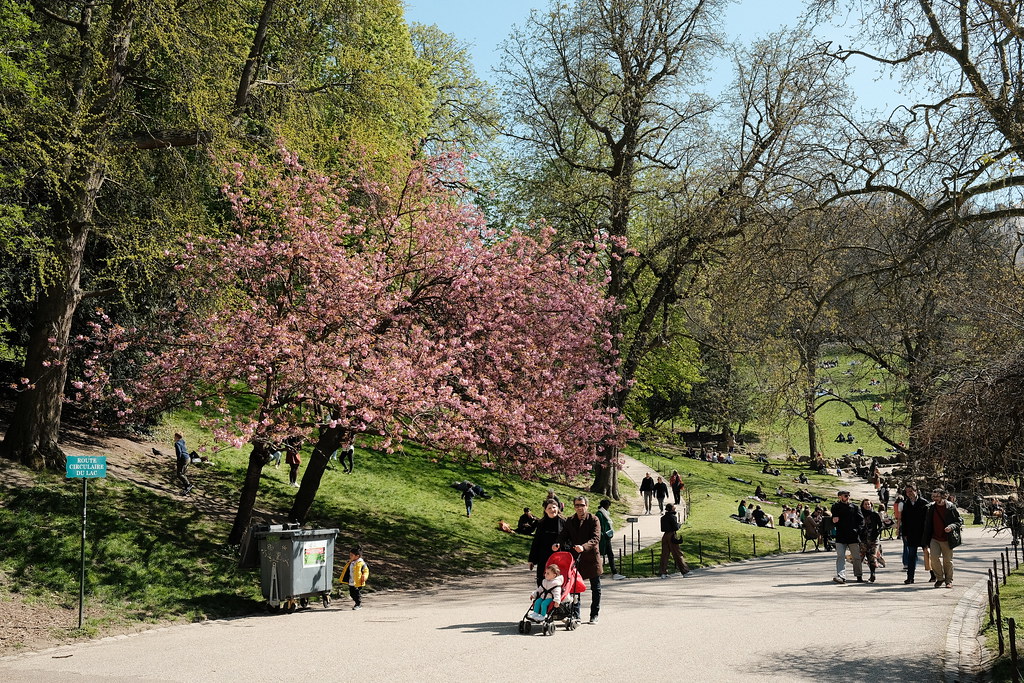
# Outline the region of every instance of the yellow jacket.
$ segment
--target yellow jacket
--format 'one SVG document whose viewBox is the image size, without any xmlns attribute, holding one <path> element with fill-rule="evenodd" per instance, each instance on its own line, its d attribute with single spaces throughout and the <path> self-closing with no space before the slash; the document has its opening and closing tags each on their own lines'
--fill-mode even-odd
<svg viewBox="0 0 1024 683">
<path fill-rule="evenodd" d="M 360 588 L 364 586 L 369 576 L 369 571 L 367 566 L 361 556 L 354 561 L 355 565 L 353 568 L 353 583 L 356 588 Z M 345 565 L 341 573 L 339 580 L 342 585 L 348 585 L 347 577 L 349 568 L 354 562 L 350 560 Z"/>
</svg>

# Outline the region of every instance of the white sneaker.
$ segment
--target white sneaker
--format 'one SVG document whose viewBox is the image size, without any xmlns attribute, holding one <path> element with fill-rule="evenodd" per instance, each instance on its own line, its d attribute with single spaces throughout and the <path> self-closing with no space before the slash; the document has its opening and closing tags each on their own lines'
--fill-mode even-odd
<svg viewBox="0 0 1024 683">
<path fill-rule="evenodd" d="M 615 580 L 624 580 L 626 577 L 623 575 L 616 573 L 617 574 L 613 574 L 612 579 Z"/>
<path fill-rule="evenodd" d="M 661 574 L 660 577 L 662 579 L 668 579 L 670 575 L 666 574 Z"/>
</svg>

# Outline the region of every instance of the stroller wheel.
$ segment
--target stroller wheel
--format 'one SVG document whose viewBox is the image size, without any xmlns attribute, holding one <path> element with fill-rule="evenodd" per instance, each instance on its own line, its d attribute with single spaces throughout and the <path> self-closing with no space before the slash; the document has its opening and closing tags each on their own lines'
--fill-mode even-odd
<svg viewBox="0 0 1024 683">
<path fill-rule="evenodd" d="M 518 624 L 518 633 L 523 634 L 525 633 L 525 620 L 521 620 Z"/>
<path fill-rule="evenodd" d="M 554 623 L 550 623 L 545 626 L 544 635 L 549 636 L 554 635 L 555 631 L 556 631 L 556 627 Z"/>
</svg>

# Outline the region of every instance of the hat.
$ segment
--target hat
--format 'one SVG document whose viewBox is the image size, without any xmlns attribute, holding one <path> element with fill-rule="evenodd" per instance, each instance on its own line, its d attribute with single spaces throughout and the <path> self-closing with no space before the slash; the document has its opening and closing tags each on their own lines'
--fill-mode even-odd
<svg viewBox="0 0 1024 683">
<path fill-rule="evenodd" d="M 846 490 L 840 490 L 837 495 L 841 496 L 845 495 L 849 496 L 850 494 L 851 496 L 850 491 Z"/>
</svg>

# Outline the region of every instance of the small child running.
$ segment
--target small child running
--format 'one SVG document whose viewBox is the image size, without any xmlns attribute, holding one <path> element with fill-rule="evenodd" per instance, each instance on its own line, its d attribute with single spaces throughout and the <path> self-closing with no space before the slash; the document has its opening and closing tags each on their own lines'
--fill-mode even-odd
<svg viewBox="0 0 1024 683">
<path fill-rule="evenodd" d="M 541 622 L 545 620 L 549 605 L 553 603 L 557 605 L 561 600 L 563 579 L 558 565 L 552 564 L 545 569 L 544 578 L 539 586 L 532 592 L 530 597 L 534 600 L 533 608 L 526 617 L 535 622 Z"/>
<path fill-rule="evenodd" d="M 353 610 L 361 610 L 361 590 L 365 585 L 369 575 L 368 567 L 362 557 L 361 546 L 355 546 L 350 549 L 350 560 L 343 568 L 341 575 L 340 582 L 348 587 L 350 596 L 354 602 Z"/>
</svg>

